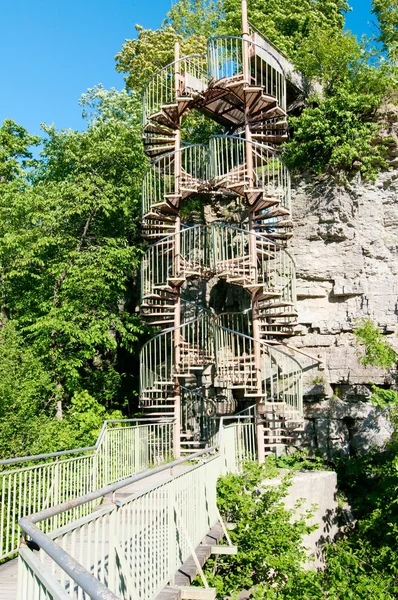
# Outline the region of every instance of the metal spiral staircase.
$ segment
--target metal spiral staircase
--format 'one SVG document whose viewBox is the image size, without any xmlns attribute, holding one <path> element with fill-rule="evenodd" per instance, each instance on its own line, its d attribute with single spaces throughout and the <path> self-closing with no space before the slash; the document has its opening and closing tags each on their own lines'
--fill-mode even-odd
<svg viewBox="0 0 398 600">
<path fill-rule="evenodd" d="M 278 59 L 265 48 L 257 34 L 243 33 L 242 37 L 217 37 L 208 40 L 207 54 L 180 58 L 178 43 L 175 49 L 175 61 L 157 72 L 148 83 L 144 95 L 144 146 L 152 162 L 144 176 L 142 199 L 142 233 L 149 242 L 142 264 L 142 294 L 141 311 L 147 322 L 161 331 L 144 346 L 141 355 L 141 380 L 140 405 L 144 413 L 154 416 L 174 415 L 181 435 L 175 442 L 181 453 L 189 453 L 209 443 L 217 429 L 217 420 L 221 415 L 234 414 L 252 405 L 256 405 L 259 460 L 278 447 L 285 447 L 295 435 L 302 422 L 302 370 L 300 364 L 282 344 L 284 338 L 293 334 L 297 316 L 294 261 L 285 248 L 292 229 L 289 173 L 281 158 L 278 147 L 287 137 L 286 102 L 286 75 Z M 245 203 L 245 214 L 239 229 L 224 221 L 190 226 L 182 222 L 181 209 L 188 198 L 212 198 L 235 200 Z M 225 134 L 212 137 L 207 145 L 182 145 L 180 125 L 185 114 L 193 110 L 199 111 L 225 128 Z M 217 280 L 238 288 L 248 307 L 240 312 L 216 312 L 207 308 L 211 288 Z M 243 32 L 249 30 L 243 1 Z"/>
</svg>

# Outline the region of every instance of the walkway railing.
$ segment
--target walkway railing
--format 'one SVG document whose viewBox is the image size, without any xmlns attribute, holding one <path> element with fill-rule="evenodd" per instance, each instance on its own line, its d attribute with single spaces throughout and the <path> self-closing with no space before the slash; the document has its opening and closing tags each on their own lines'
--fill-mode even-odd
<svg viewBox="0 0 398 600">
<path fill-rule="evenodd" d="M 214 136 L 209 139 L 210 154 L 212 162 L 212 174 L 217 185 L 221 187 L 233 186 L 240 183 L 248 188 L 262 190 L 264 197 L 273 199 L 289 211 L 291 207 L 291 184 L 289 170 L 274 149 L 258 142 L 247 142 L 244 137 L 229 135 L 231 136 Z M 251 152 L 251 161 L 253 166 L 251 171 L 247 171 L 248 158 L 246 153 Z"/>
<path fill-rule="evenodd" d="M 220 474 L 240 470 L 244 461 L 253 457 L 250 430 L 255 428 L 253 415 L 249 414 L 234 418 L 243 422 L 220 428 L 220 436 L 217 445 L 194 454 L 188 459 L 183 459 L 132 477 L 67 503 L 20 520 L 20 525 L 25 535 L 41 547 L 38 557 L 22 545 L 20 553 L 18 600 L 39 600 L 50 597 L 54 600 L 77 599 L 107 599 L 126 598 L 152 600 L 172 580 L 176 572 L 190 555 L 195 555 L 195 549 L 216 522 L 221 520 L 216 501 L 216 482 Z M 116 492 L 156 474 L 164 474 L 170 469 L 170 476 L 155 484 L 112 505 L 96 511 L 46 535 L 39 528 L 41 523 L 70 510 L 96 501 L 104 495 Z"/>
<path fill-rule="evenodd" d="M 251 40 L 247 40 L 237 36 L 221 36 L 208 39 L 207 56 L 207 64 L 209 79 L 214 82 L 224 79 L 235 79 L 244 73 L 243 63 L 245 52 L 249 59 L 249 67 L 250 79 L 249 84 L 263 88 L 265 93 L 276 98 L 280 107 L 286 110 L 286 83 L 284 69 L 277 59 L 267 49 Z"/>
<path fill-rule="evenodd" d="M 144 127 L 150 116 L 158 112 L 163 105 L 172 104 L 176 101 L 176 88 L 179 95 L 184 95 L 194 92 L 202 92 L 207 86 L 207 81 L 206 62 L 205 55 L 194 54 L 172 62 L 155 73 L 146 85 L 143 98 L 143 106 L 144 112 L 143 117 Z M 178 84 L 176 87 L 176 75 Z"/>
<path fill-rule="evenodd" d="M 263 88 L 265 94 L 276 98 L 280 107 L 286 110 L 286 83 L 284 70 L 278 59 L 274 56 L 261 44 L 235 36 L 220 36 L 209 39 L 207 45 L 207 55 L 192 55 L 184 57 L 165 66 L 155 73 L 149 81 L 145 89 L 143 99 L 143 122 L 145 127 L 152 115 L 156 114 L 163 106 L 175 103 L 177 96 L 187 96 L 204 92 L 210 84 L 224 79 L 233 80 L 243 74 L 243 56 L 247 46 L 247 53 L 249 64 L 250 84 Z"/>
<path fill-rule="evenodd" d="M 150 419 L 141 419 L 105 422 L 95 446 L 59 452 L 0 461 L 0 533 L 0 560 L 13 555 L 18 549 L 20 534 L 18 520 L 28 514 L 47 509 L 142 471 L 151 466 L 171 460 L 173 453 L 173 421 Z M 82 517 L 91 512 L 96 505 L 96 501 L 81 506 L 67 514 L 52 517 L 42 523 L 43 531 L 49 531 L 66 523 L 65 518 L 70 520 Z"/>
<path fill-rule="evenodd" d="M 295 263 L 290 254 L 279 245 L 263 236 L 231 226 L 217 223 L 207 225 L 197 225 L 183 229 L 180 233 L 172 234 L 147 248 L 142 264 L 141 275 L 142 298 L 152 295 L 158 290 L 166 287 L 177 280 L 181 281 L 194 277 L 206 278 L 216 275 L 231 282 L 238 281 L 249 284 L 260 284 L 266 292 L 273 291 L 282 299 L 296 305 L 295 276 Z M 250 252 L 250 240 L 255 240 L 256 258 L 252 260 Z M 177 235 L 180 240 L 180 254 L 176 257 L 175 248 Z"/>
</svg>

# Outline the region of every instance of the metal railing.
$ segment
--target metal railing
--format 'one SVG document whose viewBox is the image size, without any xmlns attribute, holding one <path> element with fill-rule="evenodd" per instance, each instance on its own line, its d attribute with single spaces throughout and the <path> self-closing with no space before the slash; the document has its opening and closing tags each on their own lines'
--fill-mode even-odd
<svg viewBox="0 0 398 600">
<path fill-rule="evenodd" d="M 263 88 L 264 92 L 268 95 L 276 98 L 280 107 L 286 110 L 286 82 L 284 70 L 278 59 L 270 53 L 267 49 L 251 40 L 236 36 L 217 36 L 209 39 L 207 49 L 207 65 L 209 78 L 211 82 L 219 81 L 223 79 L 232 80 L 243 77 L 244 67 L 243 63 L 245 54 L 249 57 L 248 71 L 250 79 L 247 83 Z"/>
<path fill-rule="evenodd" d="M 210 178 L 210 171 L 209 148 L 204 145 L 198 144 L 186 146 L 177 151 L 170 152 L 160 157 L 148 167 L 144 175 L 142 187 L 142 212 L 144 216 L 163 205 L 166 199 L 170 199 L 176 202 L 182 197 L 197 191 Z"/>
<path fill-rule="evenodd" d="M 177 327 L 164 331 L 146 343 L 141 350 L 140 359 L 140 371 L 141 375 L 140 386 L 140 395 L 144 397 L 153 390 L 167 390 L 168 386 L 174 386 L 176 374 L 187 374 L 206 365 L 215 364 L 214 346 L 213 319 L 206 313 Z M 178 328 L 180 335 L 180 359 L 177 365 L 175 361 L 175 332 Z"/>
<path fill-rule="evenodd" d="M 216 186 L 230 188 L 240 183 L 243 187 L 243 192 L 249 189 L 262 190 L 264 198 L 273 199 L 284 208 L 290 211 L 291 205 L 291 185 L 289 171 L 278 154 L 269 146 L 254 141 L 248 142 L 244 137 L 232 136 L 213 136 L 209 141 L 212 164 L 211 170 Z M 248 171 L 247 167 L 248 161 L 247 152 L 251 153 L 252 170 Z M 264 212 L 266 215 L 267 208 Z"/>
<path fill-rule="evenodd" d="M 198 391 L 186 388 L 185 386 L 181 386 L 181 430 L 185 435 L 189 434 L 194 441 L 208 443 L 216 433 L 217 422 L 215 418 L 217 410 L 216 404 L 213 399 L 206 398 Z"/>
<path fill-rule="evenodd" d="M 302 395 L 302 369 L 299 362 L 286 352 L 261 340 L 257 340 L 246 334 L 237 332 L 221 325 L 215 326 L 216 369 L 217 379 L 220 386 L 231 385 L 236 388 L 243 389 L 246 397 L 252 397 L 261 398 L 261 404 L 272 404 L 276 407 L 285 407 L 299 417 L 303 414 Z M 260 373 L 258 373 L 255 358 L 256 354 L 261 355 L 261 364 Z"/>
<path fill-rule="evenodd" d="M 145 344 L 140 355 L 141 371 L 141 396 L 146 397 L 151 391 L 161 390 L 173 385 L 177 375 L 187 375 L 214 363 L 217 387 L 233 389 L 242 389 L 247 397 L 262 398 L 261 402 L 284 406 L 300 416 L 302 415 L 302 369 L 299 362 L 290 355 L 279 348 L 240 332 L 228 328 L 222 325 L 223 321 L 214 316 L 208 311 L 203 311 L 198 317 L 178 327 L 166 330 Z M 180 360 L 177 366 L 175 363 L 175 329 L 179 329 L 181 338 Z M 256 362 L 256 356 L 261 356 L 261 367 Z"/>
<path fill-rule="evenodd" d="M 182 58 L 167 65 L 156 72 L 148 82 L 145 88 L 143 98 L 143 122 L 145 126 L 151 116 L 155 114 L 160 110 L 162 106 L 175 103 L 176 99 L 176 92 L 178 89 L 178 96 L 188 95 L 193 92 L 203 92 L 207 86 L 206 60 L 205 55 L 194 54 Z"/>
<path fill-rule="evenodd" d="M 247 142 L 244 137 L 232 135 L 228 136 L 214 136 L 209 139 L 209 146 L 193 145 L 187 146 L 178 151 L 173 151 L 157 159 L 145 172 L 142 189 L 142 213 L 144 217 L 149 214 L 164 209 L 167 199 L 177 205 L 188 196 L 201 190 L 210 189 L 210 182 L 212 188 L 224 188 L 231 189 L 241 183 L 241 193 L 257 189 L 266 199 L 271 199 L 289 211 L 291 202 L 291 187 L 289 171 L 278 154 L 270 147 L 255 141 Z M 247 170 L 248 154 L 250 151 L 252 168 L 250 172 Z"/>
<path fill-rule="evenodd" d="M 20 523 L 23 533 L 41 548 L 38 556 L 21 546 L 18 582 L 18 600 L 40 600 L 50 597 L 54 600 L 77 599 L 106 599 L 126 598 L 152 600 L 172 580 L 176 572 L 190 555 L 196 556 L 195 549 L 214 525 L 221 520 L 216 501 L 216 483 L 220 474 L 240 470 L 244 461 L 253 456 L 252 437 L 248 432 L 251 426 L 254 435 L 254 417 L 249 413 L 236 419 L 239 423 L 226 427 L 221 424 L 217 445 L 196 453 L 192 456 L 132 477 L 62 505 L 22 519 Z M 114 494 L 153 475 L 163 476 L 160 481 L 147 485 L 145 489 L 120 500 L 115 504 L 96 511 L 46 535 L 39 528 L 40 523 L 79 506 L 92 502 L 105 495 Z M 199 565 L 204 584 L 209 586 Z M 170 473 L 169 478 L 164 478 L 168 469 Z"/>
<path fill-rule="evenodd" d="M 295 264 L 290 254 L 279 245 L 263 236 L 246 230 L 218 223 L 207 225 L 197 225 L 183 229 L 181 232 L 169 235 L 158 242 L 148 247 L 143 259 L 141 273 L 141 289 L 143 298 L 165 288 L 176 280 L 184 281 L 191 277 L 201 277 L 218 276 L 232 283 L 237 282 L 251 284 L 259 284 L 267 291 L 276 292 L 279 298 L 296 305 Z M 180 254 L 176 255 L 176 236 L 179 236 Z M 252 259 L 250 247 L 254 245 L 256 256 Z M 255 244 L 250 244 L 251 239 L 255 239 Z"/>
<path fill-rule="evenodd" d="M 173 431 L 174 423 L 145 418 L 145 419 L 105 421 L 95 446 L 42 455 L 8 459 L 0 462 L 0 496 L 0 560 L 12 556 L 17 551 L 20 535 L 18 520 L 28 514 L 49 508 L 144 470 L 151 465 L 161 463 L 171 459 L 173 452 Z M 45 532 L 65 524 L 61 519 L 67 516 L 70 520 L 82 517 L 94 508 L 96 504 L 92 503 L 78 508 L 67 515 L 57 516 L 42 523 Z"/>
<path fill-rule="evenodd" d="M 186 56 L 172 62 L 158 70 L 147 83 L 143 96 L 143 120 L 144 126 L 148 123 L 151 117 L 159 112 L 163 106 L 175 104 L 177 98 L 205 92 L 209 85 L 224 79 L 233 80 L 243 76 L 243 57 L 247 46 L 248 66 L 250 77 L 248 84 L 263 88 L 265 94 L 276 98 L 280 107 L 286 110 L 286 80 L 284 70 L 279 60 L 262 45 L 238 36 L 220 36 L 211 38 L 207 41 L 207 56 L 197 54 Z"/>
</svg>

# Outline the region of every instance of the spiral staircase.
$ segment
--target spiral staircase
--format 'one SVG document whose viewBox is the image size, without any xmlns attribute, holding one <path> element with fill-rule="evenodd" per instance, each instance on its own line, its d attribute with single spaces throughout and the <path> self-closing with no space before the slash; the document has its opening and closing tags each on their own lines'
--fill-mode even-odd
<svg viewBox="0 0 398 600">
<path fill-rule="evenodd" d="M 233 415 L 252 405 L 256 406 L 258 455 L 260 462 L 267 453 L 284 448 L 295 439 L 302 423 L 302 370 L 300 364 L 282 342 L 293 333 L 297 318 L 294 261 L 285 247 L 292 234 L 290 183 L 289 173 L 281 158 L 279 146 L 287 137 L 286 98 L 286 74 L 276 55 L 268 51 L 257 34 L 244 33 L 241 37 L 217 37 L 208 40 L 207 54 L 180 57 L 177 43 L 174 62 L 157 72 L 148 83 L 144 95 L 144 146 L 151 163 L 144 176 L 142 199 L 142 231 L 149 244 L 143 260 L 141 314 L 159 332 L 142 348 L 140 403 L 142 411 L 153 416 L 172 416 L 176 418 L 180 452 L 186 454 L 212 442 L 220 416 Z M 182 223 L 181 210 L 189 198 L 207 200 L 212 197 L 243 203 L 245 210 L 240 227 L 219 221 L 190 225 Z M 207 145 L 182 145 L 181 124 L 184 115 L 193 110 L 198 111 L 224 127 L 225 134 L 212 137 Z M 218 313 L 208 307 L 210 289 L 218 280 L 239 290 L 247 305 L 244 310 Z M 243 5 L 243 32 L 249 30 Z"/>
</svg>

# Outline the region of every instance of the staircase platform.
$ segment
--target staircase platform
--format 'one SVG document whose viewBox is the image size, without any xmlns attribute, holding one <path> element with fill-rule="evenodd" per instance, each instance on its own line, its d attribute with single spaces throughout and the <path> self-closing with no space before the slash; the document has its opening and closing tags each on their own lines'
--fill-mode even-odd
<svg viewBox="0 0 398 600">
<path fill-rule="evenodd" d="M 17 593 L 17 582 L 18 562 L 18 558 L 15 558 L 1 565 L 0 566 L 0 600 L 12 600 L 16 599 Z"/>
</svg>

